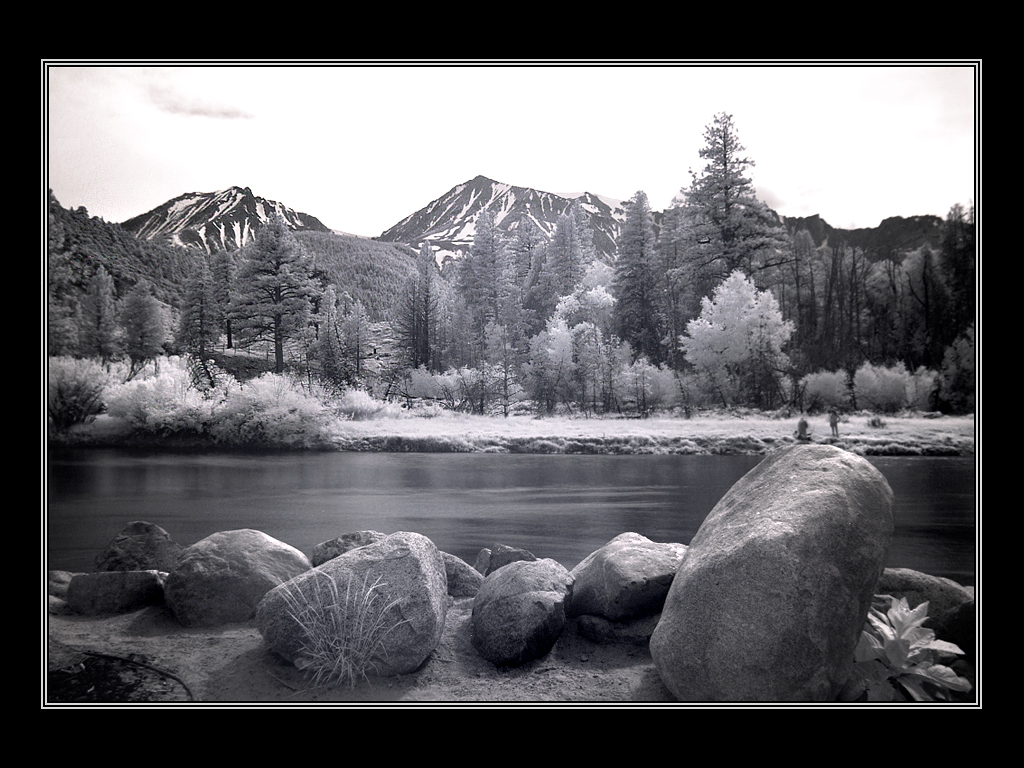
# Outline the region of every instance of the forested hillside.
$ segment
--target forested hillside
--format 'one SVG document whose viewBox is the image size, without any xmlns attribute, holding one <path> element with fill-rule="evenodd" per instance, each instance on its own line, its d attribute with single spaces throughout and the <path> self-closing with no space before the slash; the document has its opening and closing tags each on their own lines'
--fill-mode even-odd
<svg viewBox="0 0 1024 768">
<path fill-rule="evenodd" d="M 333 388 L 478 413 L 638 414 L 709 407 L 973 411 L 975 403 L 976 256 L 974 210 L 956 205 L 944 217 L 889 218 L 872 230 L 837 231 L 819 218 L 784 220 L 755 197 L 751 176 L 753 161 L 746 157 L 731 116 L 722 113 L 706 128 L 701 156 L 707 163 L 666 212 L 652 212 L 643 190 L 624 203 L 612 260 L 596 247 L 592 224 L 579 205 L 571 205 L 544 231 L 524 208 L 515 227 L 500 227 L 493 210 L 479 213 L 466 253 L 438 268 L 437 252 L 428 239 L 417 253 L 405 245 L 321 232 L 294 232 L 281 216 L 269 221 L 241 250 L 209 253 L 140 241 L 114 226 L 50 202 L 48 283 L 49 353 L 109 360 L 129 359 L 132 371 L 167 351 L 197 360 L 197 381 L 217 379 L 206 361 L 215 352 L 256 353 L 279 373 L 294 371 Z"/>
<path fill-rule="evenodd" d="M 360 300 L 373 321 L 385 321 L 392 317 L 403 285 L 414 268 L 415 251 L 407 246 L 393 243 L 384 243 L 356 236 L 316 232 L 296 232 L 296 239 L 311 256 L 324 283 L 333 285 L 339 293 L 346 292 L 354 299 Z"/>
</svg>

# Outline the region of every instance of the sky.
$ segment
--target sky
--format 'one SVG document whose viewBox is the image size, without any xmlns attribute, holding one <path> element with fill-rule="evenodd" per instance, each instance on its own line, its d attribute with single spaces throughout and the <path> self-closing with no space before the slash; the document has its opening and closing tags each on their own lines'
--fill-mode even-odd
<svg viewBox="0 0 1024 768">
<path fill-rule="evenodd" d="M 664 210 L 703 168 L 704 131 L 718 112 L 731 114 L 759 198 L 786 217 L 818 215 L 838 228 L 874 227 L 889 216 L 946 215 L 953 205 L 975 203 L 980 161 L 976 62 L 619 62 L 312 62 L 42 61 L 43 181 L 64 208 L 84 207 L 109 222 L 122 222 L 187 192 L 213 192 L 237 185 L 316 218 L 337 231 L 374 237 L 474 176 L 559 194 L 588 192 L 624 201 L 643 190 L 654 210 Z"/>
</svg>

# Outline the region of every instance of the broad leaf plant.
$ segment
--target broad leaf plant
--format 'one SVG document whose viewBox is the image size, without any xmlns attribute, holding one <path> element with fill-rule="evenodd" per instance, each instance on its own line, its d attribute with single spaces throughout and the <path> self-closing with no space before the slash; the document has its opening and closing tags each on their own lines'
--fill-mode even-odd
<svg viewBox="0 0 1024 768">
<path fill-rule="evenodd" d="M 971 691 L 971 683 L 940 662 L 964 654 L 956 644 L 936 639 L 934 631 L 921 626 L 927 618 L 928 604 L 927 600 L 911 610 L 906 599 L 884 595 L 877 598 L 890 603 L 885 613 L 873 606 L 869 611 L 868 619 L 855 650 L 854 672 L 869 702 L 916 701 L 949 701 L 951 691 L 966 692 Z"/>
</svg>

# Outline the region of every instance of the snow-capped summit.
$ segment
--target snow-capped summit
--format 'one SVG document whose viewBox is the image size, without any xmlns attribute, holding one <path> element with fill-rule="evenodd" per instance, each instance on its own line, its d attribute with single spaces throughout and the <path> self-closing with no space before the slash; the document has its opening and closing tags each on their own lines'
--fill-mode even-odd
<svg viewBox="0 0 1024 768">
<path fill-rule="evenodd" d="M 531 219 L 544 234 L 551 237 L 559 218 L 576 200 L 589 215 L 594 235 L 594 245 L 600 256 L 610 261 L 615 257 L 615 242 L 624 214 L 620 201 L 588 193 L 580 193 L 568 196 L 519 187 L 478 176 L 471 180 L 455 186 L 447 193 L 399 222 L 381 234 L 378 240 L 406 243 L 416 247 L 425 241 L 434 245 L 439 254 L 465 252 L 472 246 L 476 220 L 483 210 L 494 212 L 496 228 L 506 233 L 514 232 L 523 216 Z"/>
<path fill-rule="evenodd" d="M 173 199 L 150 211 L 123 222 L 121 227 L 141 238 L 150 240 L 164 238 L 175 244 L 200 248 L 209 252 L 217 250 L 236 250 L 251 240 L 257 230 L 275 214 L 280 214 L 293 230 L 330 231 L 318 219 L 307 214 L 297 212 L 280 203 L 255 196 L 248 187 L 233 186 L 228 189 L 210 193 L 187 193 Z"/>
</svg>

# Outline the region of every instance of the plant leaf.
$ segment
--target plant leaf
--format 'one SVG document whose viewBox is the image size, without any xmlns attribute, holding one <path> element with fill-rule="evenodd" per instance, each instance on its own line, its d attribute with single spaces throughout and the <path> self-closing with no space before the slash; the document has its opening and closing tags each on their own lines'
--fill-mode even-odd
<svg viewBox="0 0 1024 768">
<path fill-rule="evenodd" d="M 920 664 L 907 671 L 908 675 L 920 677 L 943 688 L 962 692 L 969 692 L 972 688 L 970 682 L 965 678 L 959 676 L 947 666 L 939 664 Z"/>
<path fill-rule="evenodd" d="M 874 635 L 866 631 L 862 632 L 855 650 L 855 661 L 862 662 L 884 658 L 885 652 L 883 645 Z"/>
<path fill-rule="evenodd" d="M 933 701 L 934 697 L 923 688 L 918 680 L 914 676 L 906 675 L 897 679 L 899 683 L 910 695 L 916 701 Z"/>
<path fill-rule="evenodd" d="M 932 650 L 939 652 L 941 654 L 964 655 L 964 651 L 958 646 L 952 642 L 935 639 L 927 646 Z"/>
</svg>

